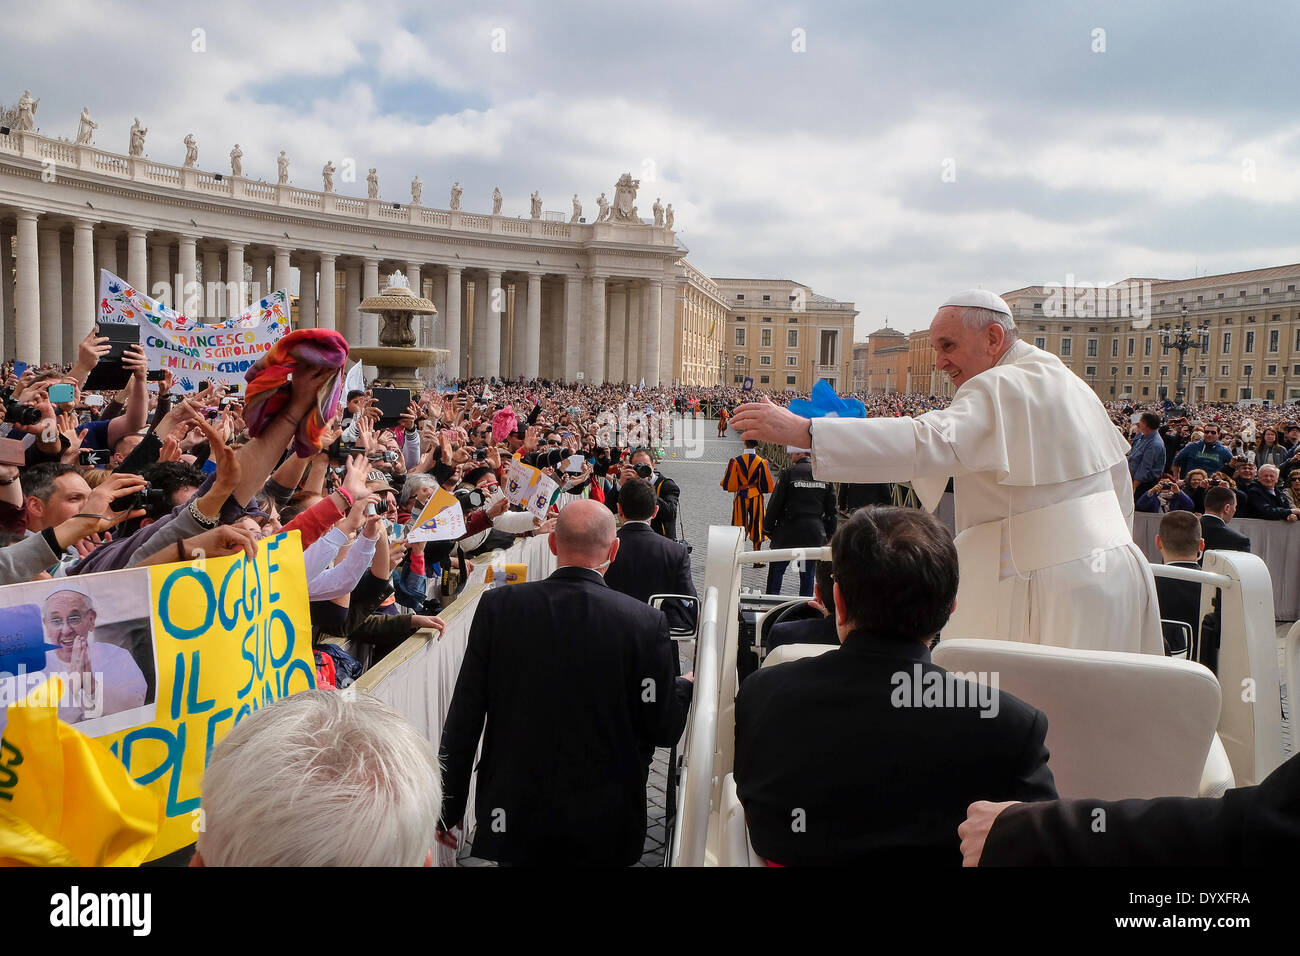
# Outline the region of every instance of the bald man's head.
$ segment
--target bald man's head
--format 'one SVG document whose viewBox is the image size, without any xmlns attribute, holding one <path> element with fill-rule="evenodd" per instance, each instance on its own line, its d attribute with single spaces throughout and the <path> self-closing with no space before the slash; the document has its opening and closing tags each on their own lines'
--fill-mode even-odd
<svg viewBox="0 0 1300 956">
<path fill-rule="evenodd" d="M 559 515 L 551 541 L 551 547 L 561 566 L 576 566 L 597 568 L 614 557 L 618 542 L 613 514 L 604 504 L 596 500 L 582 499 L 569 504 Z"/>
</svg>

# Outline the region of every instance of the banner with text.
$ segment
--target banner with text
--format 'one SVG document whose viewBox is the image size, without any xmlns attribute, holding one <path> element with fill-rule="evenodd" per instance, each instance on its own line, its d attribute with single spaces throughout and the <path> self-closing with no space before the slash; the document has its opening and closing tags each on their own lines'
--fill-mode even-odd
<svg viewBox="0 0 1300 956">
<path fill-rule="evenodd" d="M 245 372 L 290 329 L 288 291 L 280 290 L 267 295 L 237 317 L 212 323 L 199 323 L 154 300 L 107 270 L 101 270 L 98 315 L 99 324 L 137 324 L 141 330 L 141 343 L 151 368 L 171 371 L 176 381 L 172 391 L 181 394 L 200 390 L 202 381 L 209 380 L 242 392 Z"/>
<path fill-rule="evenodd" d="M 148 788 L 165 806 L 151 860 L 191 844 L 203 825 L 200 784 L 211 750 L 242 718 L 280 698 L 316 686 L 302 547 L 298 532 L 283 532 L 260 542 L 255 560 L 239 555 L 0 587 L 0 633 L 8 637 L 7 661 L 18 663 L 12 671 L 0 673 L 0 734 L 9 718 L 9 706 L 27 700 L 32 691 L 58 677 L 58 717 L 83 735 L 101 739 L 136 782 Z M 30 634 L 34 610 L 42 630 Z M 24 759 L 39 762 L 43 755 L 29 752 Z M 39 669 L 28 666 L 39 654 Z"/>
</svg>

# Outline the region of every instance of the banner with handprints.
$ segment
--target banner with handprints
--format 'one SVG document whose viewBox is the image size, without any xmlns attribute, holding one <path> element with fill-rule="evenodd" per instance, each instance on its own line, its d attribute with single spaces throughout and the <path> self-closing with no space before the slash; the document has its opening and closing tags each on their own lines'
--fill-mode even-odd
<svg viewBox="0 0 1300 956">
<path fill-rule="evenodd" d="M 124 280 L 106 270 L 101 270 L 98 316 L 99 324 L 137 324 L 141 330 L 141 343 L 152 370 L 160 369 L 172 372 L 175 382 L 172 391 L 181 394 L 199 390 L 204 379 L 230 387 L 232 391 L 242 391 L 245 372 L 290 329 L 288 292 L 283 290 L 270 293 L 236 317 L 215 322 L 199 322 L 183 315 L 137 290 Z"/>
</svg>

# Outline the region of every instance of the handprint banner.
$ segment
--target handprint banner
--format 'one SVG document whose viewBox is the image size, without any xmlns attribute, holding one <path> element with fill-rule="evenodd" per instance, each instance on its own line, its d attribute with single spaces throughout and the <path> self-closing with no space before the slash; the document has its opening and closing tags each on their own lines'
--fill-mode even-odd
<svg viewBox="0 0 1300 956">
<path fill-rule="evenodd" d="M 107 270 L 101 270 L 98 315 L 98 324 L 137 324 L 141 330 L 141 342 L 151 370 L 161 369 L 172 373 L 175 379 L 172 391 L 181 394 L 199 390 L 204 379 L 227 386 L 232 393 L 242 391 L 245 372 L 290 329 L 288 291 L 281 290 L 268 294 L 239 316 L 215 322 L 200 322 L 185 316 L 146 295 Z"/>
</svg>

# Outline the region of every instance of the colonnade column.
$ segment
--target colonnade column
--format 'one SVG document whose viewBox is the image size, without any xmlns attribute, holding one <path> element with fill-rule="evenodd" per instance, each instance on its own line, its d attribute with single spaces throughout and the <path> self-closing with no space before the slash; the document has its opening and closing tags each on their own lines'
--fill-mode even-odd
<svg viewBox="0 0 1300 956">
<path fill-rule="evenodd" d="M 117 237 L 113 235 L 101 235 L 97 242 L 97 251 L 99 267 L 115 275 L 121 275 L 119 270 L 117 250 Z M 99 276 L 96 272 L 96 281 Z"/>
<path fill-rule="evenodd" d="M 605 276 L 593 275 L 589 279 L 586 319 L 587 344 L 586 355 L 586 381 L 596 385 L 605 382 L 606 305 L 605 300 Z"/>
<path fill-rule="evenodd" d="M 528 273 L 527 278 L 526 307 L 523 365 L 515 370 L 528 379 L 537 379 L 540 374 L 541 325 L 541 275 L 537 273 Z"/>
<path fill-rule="evenodd" d="M 170 272 L 170 251 L 169 244 L 160 237 L 154 239 L 150 245 L 149 285 L 145 293 L 171 308 L 175 308 L 175 299 L 171 291 L 172 279 Z"/>
<path fill-rule="evenodd" d="M 625 360 L 627 325 L 627 294 L 625 286 L 620 286 L 617 291 L 611 291 L 608 298 L 609 310 L 608 369 L 608 380 L 618 383 L 626 382 L 631 378 Z"/>
<path fill-rule="evenodd" d="M 97 291 L 95 287 L 93 222 L 79 218 L 74 224 L 73 243 L 73 290 L 72 313 L 74 342 L 64 344 L 73 352 L 74 363 L 76 359 L 75 352 L 79 344 L 95 325 L 97 304 Z"/>
<path fill-rule="evenodd" d="M 179 312 L 193 318 L 197 310 L 191 298 L 197 274 L 196 237 L 189 235 L 180 235 L 179 240 L 178 271 L 180 279 L 180 287 L 175 290 L 175 300 L 173 307 Z"/>
<path fill-rule="evenodd" d="M 430 297 L 437 311 L 427 326 L 428 330 L 428 340 L 422 343 L 424 347 L 445 348 L 447 284 L 447 277 L 445 273 L 441 273 L 430 270 Z"/>
<path fill-rule="evenodd" d="M 148 294 L 148 273 L 146 231 L 137 227 L 129 227 L 128 232 L 128 259 L 126 280 L 136 291 Z"/>
<path fill-rule="evenodd" d="M 448 379 L 457 380 L 463 375 L 461 363 L 461 346 L 462 270 L 458 267 L 448 267 L 446 278 L 445 301 L 445 313 L 442 318 L 444 333 L 444 346 L 448 352 L 446 366 Z"/>
<path fill-rule="evenodd" d="M 210 244 L 204 247 L 202 257 L 201 313 L 206 322 L 213 322 L 223 317 L 224 295 L 221 283 L 220 248 Z"/>
<path fill-rule="evenodd" d="M 224 278 L 226 286 L 227 302 L 226 316 L 232 318 L 236 317 L 244 311 L 246 303 L 244 287 L 244 243 L 235 241 L 227 241 L 226 272 Z"/>
<path fill-rule="evenodd" d="M 321 253 L 319 268 L 318 327 L 325 329 L 336 329 L 336 256 L 332 253 Z"/>
<path fill-rule="evenodd" d="M 286 247 L 276 246 L 274 253 L 274 261 L 271 291 L 285 290 L 287 296 L 291 293 L 291 254 L 292 250 Z"/>
<path fill-rule="evenodd" d="M 298 308 L 299 313 L 298 322 L 298 328 L 317 328 L 317 309 L 316 264 L 309 260 L 300 260 L 299 269 L 300 274 Z"/>
<path fill-rule="evenodd" d="M 360 311 L 359 306 L 361 299 L 361 266 L 353 259 L 345 265 L 345 308 L 343 333 L 351 347 L 362 344 Z"/>
<path fill-rule="evenodd" d="M 379 295 L 378 269 L 379 260 L 373 257 L 365 257 L 361 293 L 362 299 Z M 378 325 L 379 319 L 376 314 L 359 313 L 360 338 L 362 344 L 366 346 L 378 346 Z"/>
<path fill-rule="evenodd" d="M 511 379 L 523 375 L 526 362 L 526 348 L 527 314 L 529 307 L 529 289 L 526 276 L 517 276 L 514 285 L 514 301 L 513 324 L 510 341 L 511 347 L 511 357 L 509 365 L 509 372 Z"/>
<path fill-rule="evenodd" d="M 676 335 L 676 281 L 669 280 L 660 283 L 661 289 L 660 295 L 661 303 L 659 376 L 655 382 L 671 385 L 676 368 L 675 357 Z"/>
<path fill-rule="evenodd" d="M 650 280 L 643 289 L 642 306 L 642 329 L 640 374 L 648 387 L 656 387 L 659 383 L 660 337 L 662 298 L 662 280 Z"/>
<path fill-rule="evenodd" d="M 17 251 L 15 283 L 15 358 L 34 365 L 41 363 L 41 343 L 40 339 L 41 315 L 37 214 L 19 210 L 16 222 Z"/>
<path fill-rule="evenodd" d="M 565 323 L 563 378 L 567 382 L 576 381 L 579 370 L 586 373 L 582 366 L 581 355 L 581 299 L 583 282 L 582 276 L 566 276 L 565 287 Z"/>
<path fill-rule="evenodd" d="M 63 326 L 61 243 L 60 232 L 56 226 L 44 225 L 38 229 L 40 301 L 40 313 L 39 328 L 41 362 L 58 362 L 62 360 Z M 24 357 L 29 362 L 34 360 Z"/>
</svg>

